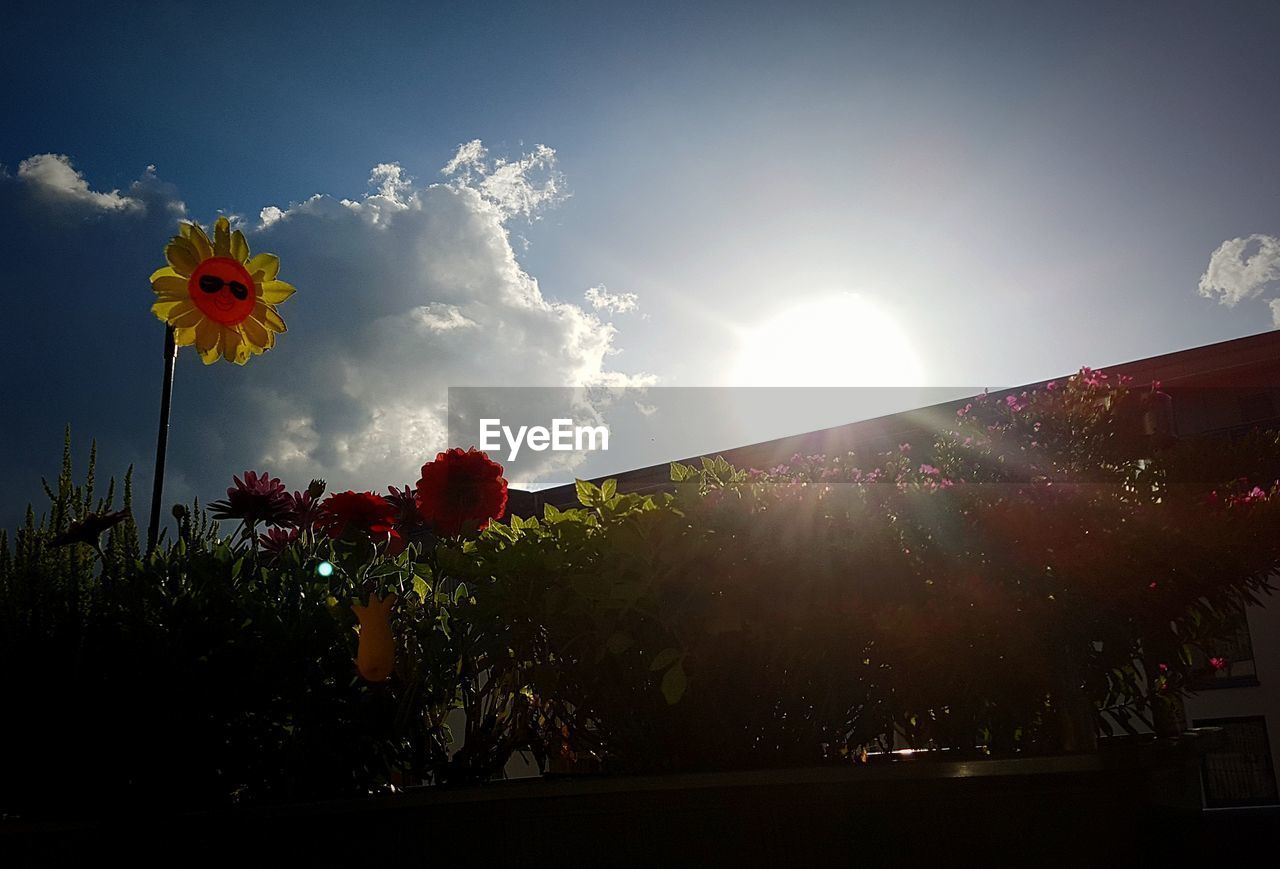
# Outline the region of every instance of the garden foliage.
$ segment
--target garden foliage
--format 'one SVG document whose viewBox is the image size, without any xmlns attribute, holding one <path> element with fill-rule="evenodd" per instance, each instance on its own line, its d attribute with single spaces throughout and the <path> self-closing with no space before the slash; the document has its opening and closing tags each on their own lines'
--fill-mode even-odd
<svg viewBox="0 0 1280 869">
<path fill-rule="evenodd" d="M 131 519 L 113 527 L 101 549 L 64 539 L 71 522 L 111 508 L 71 482 L 69 454 L 48 515 L 0 549 L 0 611 L 13 680 L 4 738 L 30 748 L 6 782 L 5 805 L 26 809 L 61 792 L 207 804 L 354 794 L 410 783 L 485 780 L 499 773 L 515 751 L 529 751 L 544 768 L 662 771 L 855 762 L 900 747 L 1008 754 L 1091 748 L 1096 734 L 1164 728 L 1171 702 L 1220 660 L 1193 654 L 1223 632 L 1235 607 L 1259 603 L 1280 563 L 1280 435 L 1264 431 L 1233 439 L 1163 437 L 1164 394 L 1089 369 L 1028 393 L 976 399 L 919 441 L 839 456 L 799 456 L 777 469 L 735 469 L 721 459 L 673 466 L 670 492 L 644 496 L 579 482 L 580 507 L 485 523 L 502 509 L 490 464 L 471 453 L 450 468 L 477 467 L 473 478 L 426 467 L 418 487 L 320 497 L 323 485 L 289 495 L 267 475 L 239 478 L 217 514 L 242 521 L 227 538 L 197 508 L 182 513 L 180 538 L 149 555 L 138 554 Z M 358 674 L 355 605 L 390 595 L 394 666 L 386 681 L 368 682 Z M 466 512 L 453 517 L 433 479 L 449 480 Z M 456 734 L 446 726 L 450 712 L 466 721 Z"/>
</svg>

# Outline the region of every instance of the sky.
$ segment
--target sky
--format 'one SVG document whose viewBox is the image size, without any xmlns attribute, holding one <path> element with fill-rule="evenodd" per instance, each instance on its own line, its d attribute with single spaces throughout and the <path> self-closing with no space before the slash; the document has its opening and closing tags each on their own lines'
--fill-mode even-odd
<svg viewBox="0 0 1280 869">
<path fill-rule="evenodd" d="M 290 331 L 247 366 L 203 366 L 189 347 L 178 359 L 165 502 L 220 498 L 234 472 L 264 468 L 296 489 L 321 476 L 334 488 L 378 489 L 415 480 L 421 463 L 445 446 L 448 387 L 932 386 L 962 391 L 1017 384 L 1265 331 L 1280 323 L 1280 99 L 1280 6 L 1269 2 L 1175 3 L 365 4 L 332 10 L 309 3 L 137 3 L 126 5 L 10 2 L 0 39 L 0 224 L 8 266 L 0 275 L 4 313 L 5 424 L 0 432 L 0 526 L 12 527 L 58 466 L 64 426 L 71 425 L 79 466 L 96 438 L 102 477 L 133 465 L 140 492 L 150 491 L 164 326 L 151 315 L 149 279 L 179 221 L 231 217 L 255 250 L 277 253 L 297 294 L 279 307 Z M 732 446 L 813 427 L 817 417 L 764 415 L 727 431 Z M 618 471 L 640 462 L 623 450 L 607 457 Z"/>
</svg>

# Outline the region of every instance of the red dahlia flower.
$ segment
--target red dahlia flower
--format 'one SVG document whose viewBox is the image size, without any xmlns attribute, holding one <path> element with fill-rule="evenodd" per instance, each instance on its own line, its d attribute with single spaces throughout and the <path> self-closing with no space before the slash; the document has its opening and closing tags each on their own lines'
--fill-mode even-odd
<svg viewBox="0 0 1280 869">
<path fill-rule="evenodd" d="M 483 530 L 491 520 L 503 517 L 507 501 L 507 481 L 502 477 L 503 467 L 488 458 L 487 454 L 472 447 L 467 452 L 457 447 L 438 454 L 435 461 L 423 465 L 421 478 L 417 484 L 417 506 L 422 517 L 433 524 L 436 532 L 442 536 L 455 536 L 467 531 Z"/>
<path fill-rule="evenodd" d="M 402 548 L 400 539 L 394 528 L 396 513 L 394 506 L 385 499 L 371 492 L 359 493 L 351 491 L 332 495 L 323 502 L 319 526 L 333 539 L 340 537 L 350 529 L 369 535 L 376 543 L 390 537 L 391 551 L 395 552 Z"/>
</svg>

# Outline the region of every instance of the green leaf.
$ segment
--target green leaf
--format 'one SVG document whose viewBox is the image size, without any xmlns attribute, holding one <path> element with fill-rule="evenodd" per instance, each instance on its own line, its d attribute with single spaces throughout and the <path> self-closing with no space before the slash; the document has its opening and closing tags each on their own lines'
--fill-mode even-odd
<svg viewBox="0 0 1280 869">
<path fill-rule="evenodd" d="M 679 702 L 685 692 L 688 683 L 686 674 L 681 663 L 677 663 L 668 669 L 661 682 L 661 690 L 668 704 L 673 705 Z"/>
<path fill-rule="evenodd" d="M 388 561 L 374 567 L 366 575 L 366 579 L 372 579 L 398 573 L 402 570 L 402 565 L 397 564 L 393 561 Z"/>
<path fill-rule="evenodd" d="M 431 593 L 431 586 L 423 577 L 415 575 L 413 578 L 413 590 L 421 600 L 426 601 Z"/>
<path fill-rule="evenodd" d="M 617 479 L 607 479 L 603 484 L 601 490 L 602 496 L 605 501 L 611 500 L 617 493 Z"/>
<path fill-rule="evenodd" d="M 663 650 L 659 653 L 651 664 L 650 670 L 655 671 L 667 668 L 682 657 L 681 650 L 674 648 L 668 648 Z"/>
<path fill-rule="evenodd" d="M 584 506 L 592 506 L 599 500 L 600 490 L 588 481 L 580 480 L 575 480 L 575 487 L 578 500 Z"/>
<path fill-rule="evenodd" d="M 454 592 L 452 601 L 455 605 L 467 599 L 468 595 L 468 590 L 465 583 L 460 583 L 456 588 Z"/>
</svg>

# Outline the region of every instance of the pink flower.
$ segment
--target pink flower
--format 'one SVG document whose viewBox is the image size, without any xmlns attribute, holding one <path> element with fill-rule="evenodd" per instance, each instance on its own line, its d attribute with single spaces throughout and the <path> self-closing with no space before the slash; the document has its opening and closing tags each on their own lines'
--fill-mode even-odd
<svg viewBox="0 0 1280 869">
<path fill-rule="evenodd" d="M 958 410 L 956 415 L 959 417 L 962 417 L 966 415 L 971 411 L 973 406 L 972 403 L 967 403 L 966 405 Z"/>
<path fill-rule="evenodd" d="M 1169 671 L 1169 666 L 1165 663 L 1160 663 L 1158 666 L 1160 673 L 1164 673 Z"/>
<path fill-rule="evenodd" d="M 1056 380 L 1050 381 L 1046 384 L 1046 391 L 1051 392 L 1057 390 L 1058 384 Z"/>
<path fill-rule="evenodd" d="M 1225 658 L 1219 657 L 1212 657 L 1208 659 L 1210 664 L 1215 671 L 1222 671 L 1227 669 L 1227 662 Z"/>
<path fill-rule="evenodd" d="M 1014 412 L 1019 412 L 1027 406 L 1026 395 L 1024 392 L 1021 397 L 1013 395 L 1007 396 L 1005 400 L 1006 405 Z"/>
<path fill-rule="evenodd" d="M 1079 375 L 1085 384 L 1091 386 L 1098 386 L 1108 379 L 1108 375 L 1100 371 L 1096 371 L 1087 367 L 1082 367 Z"/>
<path fill-rule="evenodd" d="M 939 469 L 929 464 L 920 464 L 919 473 L 932 476 L 940 474 Z"/>
<path fill-rule="evenodd" d="M 910 453 L 911 449 L 911 445 L 908 443 L 903 443 L 899 445 L 899 449 L 900 453 L 905 454 Z"/>
<path fill-rule="evenodd" d="M 299 539 L 299 532 L 296 528 L 287 529 L 272 527 L 266 533 L 259 535 L 259 542 L 264 552 L 272 557 L 279 557 L 290 545 Z"/>
<path fill-rule="evenodd" d="M 1246 505 L 1263 502 L 1267 501 L 1267 493 L 1258 486 L 1254 486 L 1251 490 L 1244 494 L 1232 496 L 1229 500 L 1229 506 L 1237 506 Z"/>
<path fill-rule="evenodd" d="M 210 503 L 212 515 L 217 519 L 240 519 L 251 525 L 261 522 L 273 524 L 286 520 L 289 508 L 287 491 L 279 479 L 270 477 L 266 472 L 259 474 L 253 471 L 246 471 L 242 479 L 233 476 L 234 486 L 227 489 L 227 499 Z"/>
</svg>

